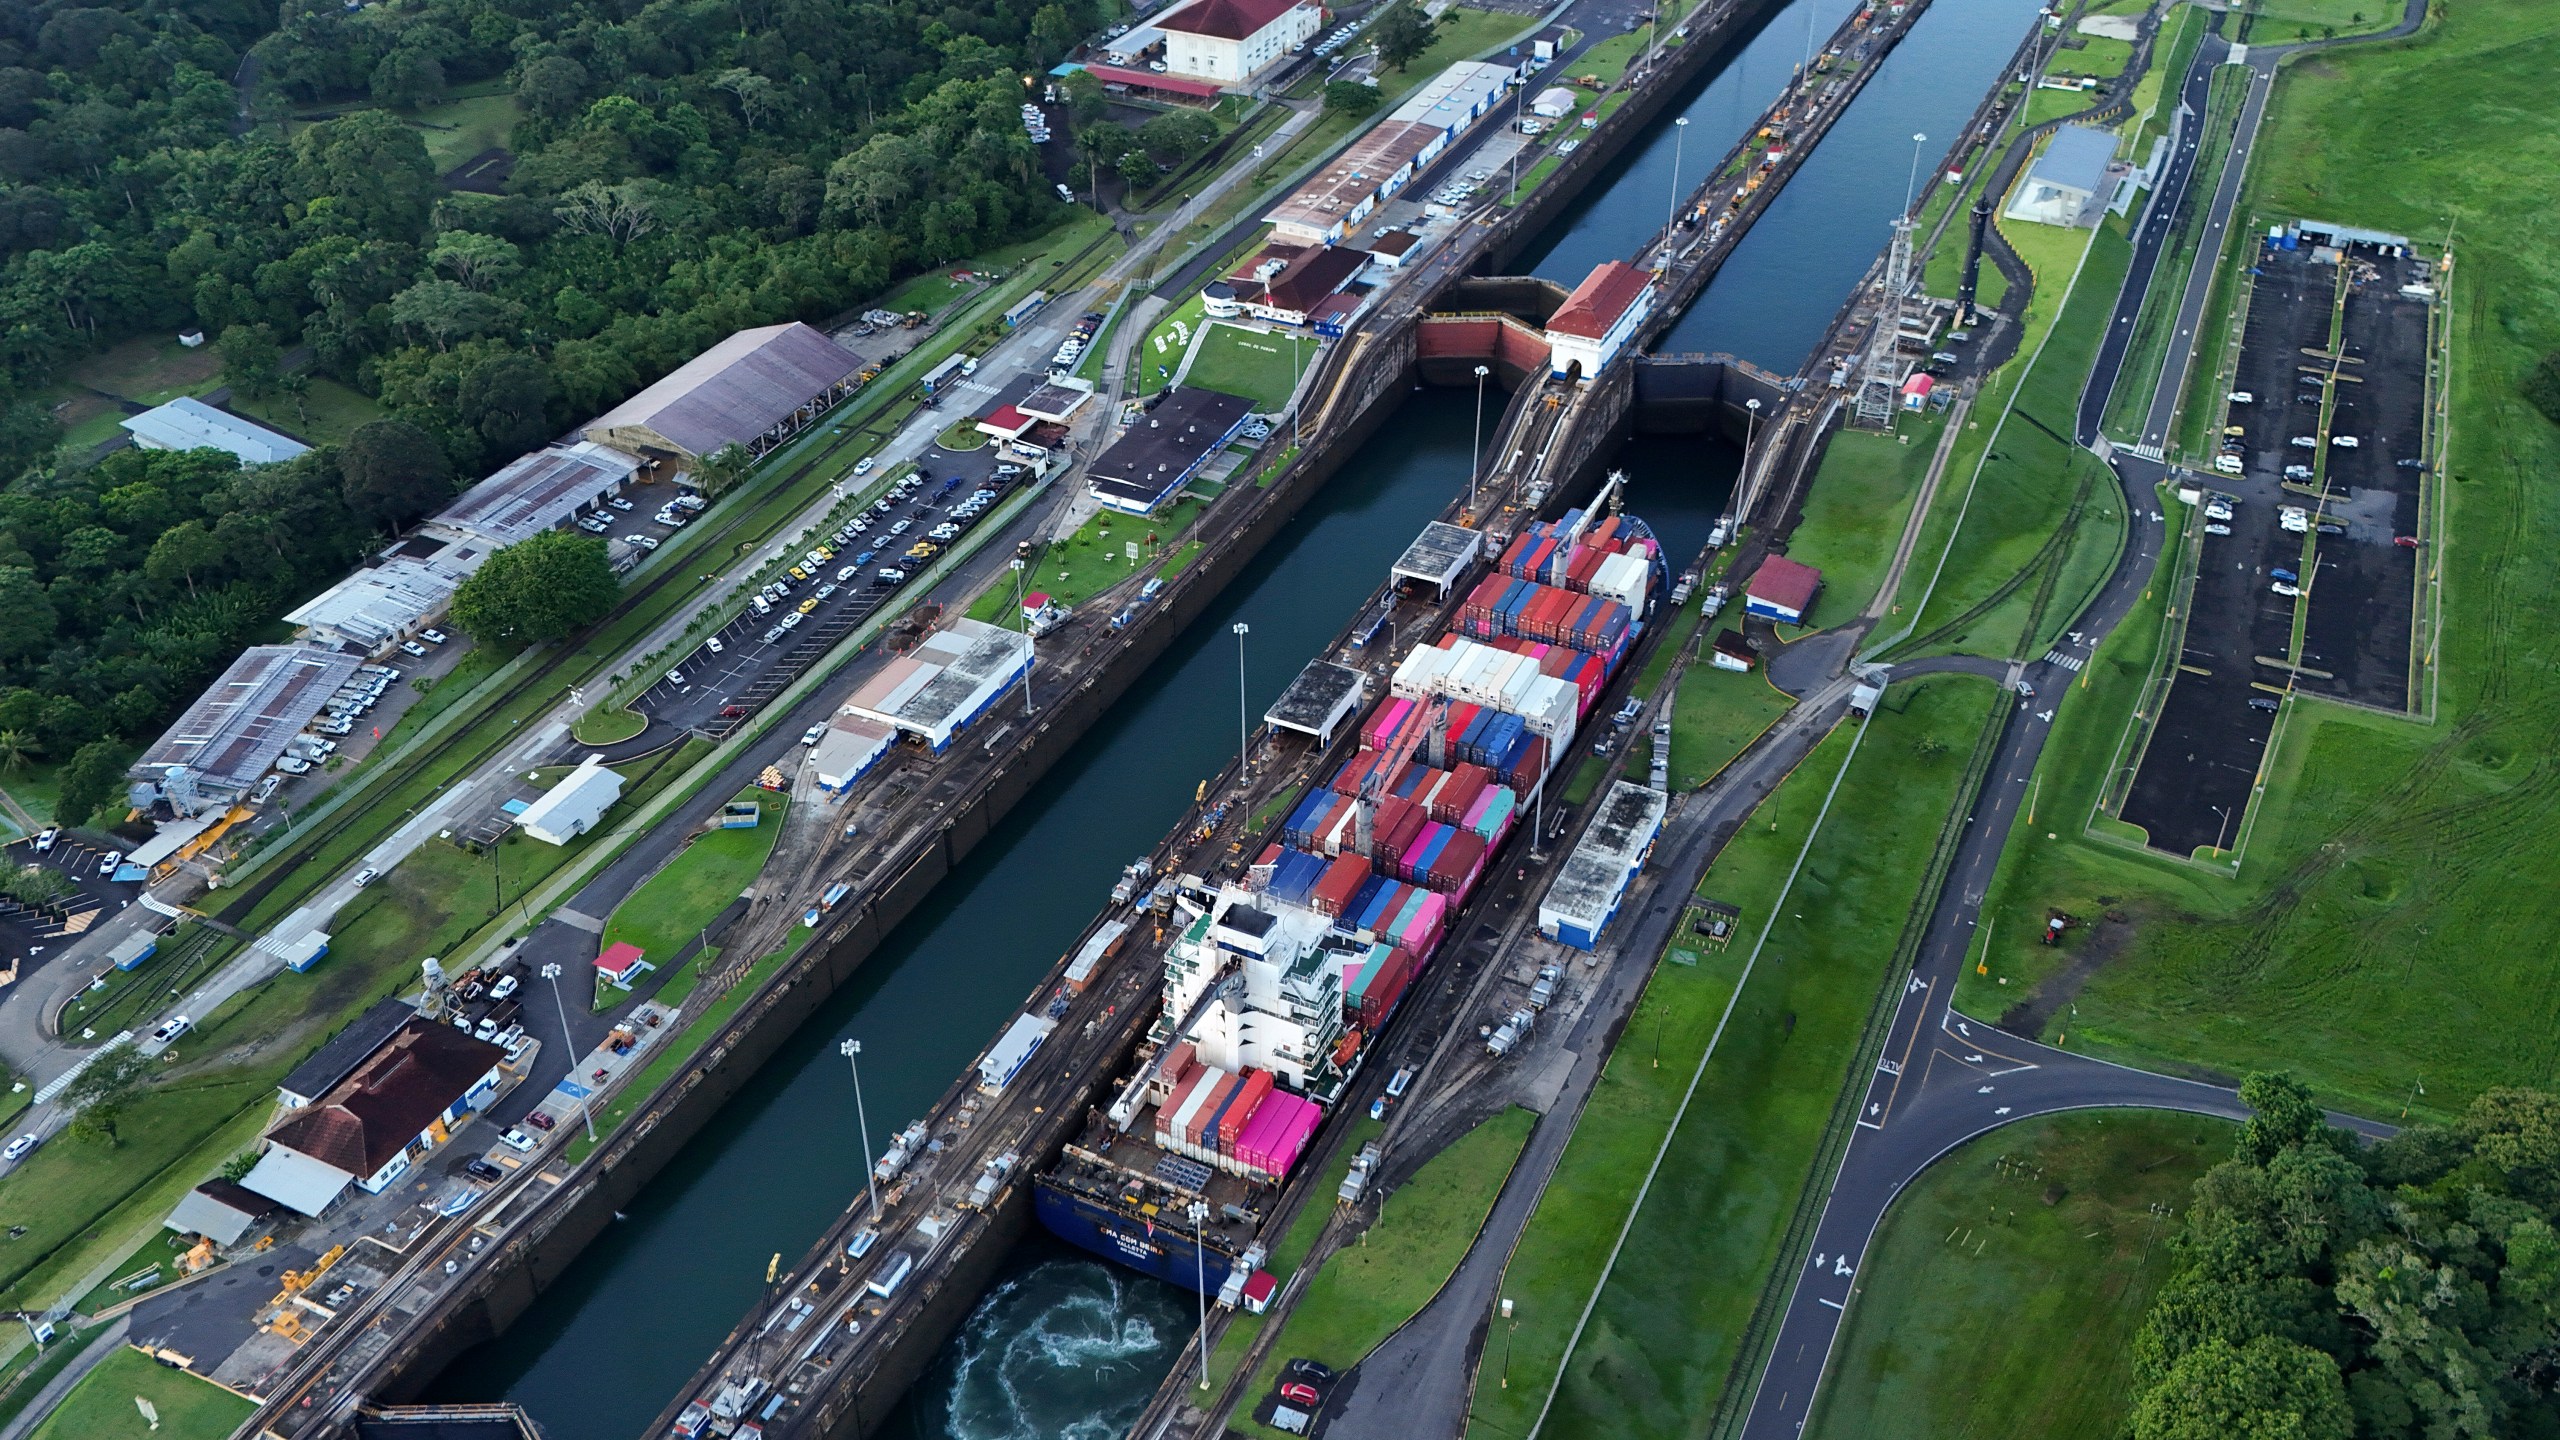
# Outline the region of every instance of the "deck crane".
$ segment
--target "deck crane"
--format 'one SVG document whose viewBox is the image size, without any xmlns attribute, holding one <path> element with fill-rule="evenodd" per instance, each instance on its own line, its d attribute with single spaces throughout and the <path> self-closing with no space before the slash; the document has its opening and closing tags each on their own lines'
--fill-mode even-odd
<svg viewBox="0 0 2560 1440">
<path fill-rule="evenodd" d="M 1374 814 L 1377 802 L 1389 781 L 1404 766 L 1426 735 L 1432 739 L 1433 747 L 1428 757 L 1434 768 L 1446 768 L 1447 697 L 1434 695 L 1409 715 L 1394 738 L 1364 776 L 1355 795 L 1356 835 L 1359 852 L 1364 857 L 1371 854 L 1374 842 Z"/>
</svg>

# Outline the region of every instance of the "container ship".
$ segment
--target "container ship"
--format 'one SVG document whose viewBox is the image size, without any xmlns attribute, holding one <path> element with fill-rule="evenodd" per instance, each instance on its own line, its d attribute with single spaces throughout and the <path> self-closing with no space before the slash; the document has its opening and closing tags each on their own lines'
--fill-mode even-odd
<svg viewBox="0 0 2560 1440">
<path fill-rule="evenodd" d="M 1343 652 L 1377 667 L 1369 671 L 1315 661 L 1298 685 L 1329 672 L 1313 774 L 1324 775 L 1267 835 L 1249 837 L 1250 863 L 1230 878 L 1128 876 L 1118 892 L 1164 938 L 1158 1014 L 1112 1096 L 1034 1185 L 1037 1215 L 1052 1232 L 1114 1262 L 1258 1311 L 1275 1283 L 1262 1267 L 1265 1227 L 1287 1178 L 1315 1144 L 1367 1054 L 1434 956 L 1640 637 L 1665 579 L 1660 545 L 1639 519 L 1576 509 L 1500 540 L 1445 523 L 1429 526 L 1346 636 Z M 1376 651 L 1398 605 L 1436 605 L 1438 621 L 1388 672 Z M 1095 936 L 1116 947 L 1133 932 L 1109 922 Z"/>
</svg>

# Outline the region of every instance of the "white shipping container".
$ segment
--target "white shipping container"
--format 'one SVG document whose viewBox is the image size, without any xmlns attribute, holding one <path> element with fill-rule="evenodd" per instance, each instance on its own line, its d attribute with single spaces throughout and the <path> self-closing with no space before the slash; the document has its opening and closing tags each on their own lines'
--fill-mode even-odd
<svg viewBox="0 0 2560 1440">
<path fill-rule="evenodd" d="M 1389 689 L 1396 698 L 1420 701 L 1438 692 L 1438 682 L 1455 658 L 1455 651 L 1425 645 L 1410 652 L 1398 666 Z"/>
<path fill-rule="evenodd" d="M 1578 689 L 1571 682 L 1540 674 L 1532 685 L 1526 702 L 1518 712 L 1531 730 L 1549 740 L 1552 753 L 1559 753 L 1571 741 L 1578 709 Z"/>
<path fill-rule="evenodd" d="M 1592 595 L 1621 602 L 1641 615 L 1649 581 L 1650 567 L 1644 558 L 1636 553 L 1612 555 L 1594 572 L 1589 588 Z"/>
<path fill-rule="evenodd" d="M 1543 675 L 1535 661 L 1523 656 L 1516 656 L 1518 660 L 1502 689 L 1497 708 L 1510 713 L 1522 713 L 1522 707 L 1527 704 L 1537 681 L 1548 678 Z"/>
</svg>

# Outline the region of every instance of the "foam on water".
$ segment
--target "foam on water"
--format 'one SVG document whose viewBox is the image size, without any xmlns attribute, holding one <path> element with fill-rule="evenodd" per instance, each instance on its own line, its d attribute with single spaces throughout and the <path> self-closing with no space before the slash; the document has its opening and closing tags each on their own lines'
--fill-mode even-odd
<svg viewBox="0 0 2560 1440">
<path fill-rule="evenodd" d="M 885 1425 L 886 1433 L 966 1440 L 1113 1440 L 1127 1432 L 1192 1329 L 1190 1310 L 1177 1289 L 1084 1258 L 1045 1258 L 1001 1281 L 981 1300 L 907 1401 L 906 1425 Z"/>
</svg>

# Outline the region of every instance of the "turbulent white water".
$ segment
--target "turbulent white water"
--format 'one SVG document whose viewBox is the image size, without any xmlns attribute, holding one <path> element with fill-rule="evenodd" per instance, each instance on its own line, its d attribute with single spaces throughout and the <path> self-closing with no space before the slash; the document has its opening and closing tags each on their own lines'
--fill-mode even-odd
<svg viewBox="0 0 2560 1440">
<path fill-rule="evenodd" d="M 959 1440 L 1116 1440 L 1132 1424 L 1193 1328 L 1186 1293 L 1089 1258 L 1046 1258 L 1002 1281 L 982 1299 L 907 1402 L 907 1424 L 885 1426 L 887 1433 Z"/>
</svg>

